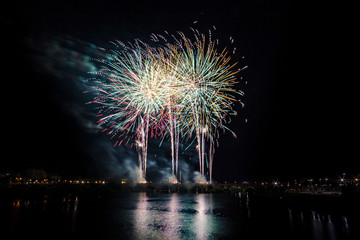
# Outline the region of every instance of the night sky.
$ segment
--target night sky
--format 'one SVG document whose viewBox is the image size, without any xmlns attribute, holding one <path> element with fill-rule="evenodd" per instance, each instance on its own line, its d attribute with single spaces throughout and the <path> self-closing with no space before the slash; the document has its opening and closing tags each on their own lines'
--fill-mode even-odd
<svg viewBox="0 0 360 240">
<path fill-rule="evenodd" d="M 268 177 L 326 176 L 360 172 L 355 124 L 357 116 L 356 76 L 351 73 L 357 68 L 351 64 L 355 31 L 351 7 L 332 5 L 298 5 L 289 1 L 193 1 L 27 1 L 12 3 L 12 7 L 2 13 L 2 97 L 3 154 L 0 170 L 23 171 L 28 168 L 40 168 L 63 175 L 76 176 L 106 176 L 111 168 L 126 172 L 124 158 L 133 154 L 129 149 L 110 148 L 114 143 L 97 129 L 94 106 L 85 105 L 92 97 L 84 93 L 84 82 L 92 68 L 91 60 L 95 51 L 93 47 L 107 46 L 110 40 L 132 41 L 136 38 L 148 42 L 152 33 L 188 31 L 191 26 L 204 33 L 216 26 L 213 36 L 227 47 L 230 36 L 235 40 L 230 49 L 236 46 L 236 54 L 231 57 L 247 68 L 238 75 L 243 78 L 238 87 L 246 93 L 241 100 L 246 106 L 236 105 L 238 116 L 234 117 L 228 127 L 238 134 L 236 140 L 229 132 L 220 135 L 220 145 L 215 154 L 214 177 L 218 181 Z M 166 142 L 158 154 L 156 146 L 151 151 L 160 156 L 166 146 Z"/>
</svg>

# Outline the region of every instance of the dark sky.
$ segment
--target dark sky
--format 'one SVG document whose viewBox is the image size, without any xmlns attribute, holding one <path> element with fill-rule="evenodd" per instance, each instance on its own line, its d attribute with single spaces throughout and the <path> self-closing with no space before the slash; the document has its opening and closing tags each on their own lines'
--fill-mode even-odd
<svg viewBox="0 0 360 240">
<path fill-rule="evenodd" d="M 86 67 L 83 60 L 88 52 L 90 44 L 97 46 L 107 45 L 110 40 L 134 41 L 135 37 L 147 42 L 151 33 L 188 31 L 191 26 L 205 33 L 215 25 L 217 30 L 213 33 L 225 46 L 230 36 L 235 40 L 236 53 L 232 61 L 239 61 L 240 66 L 250 66 L 239 75 L 243 78 L 238 87 L 246 93 L 242 100 L 246 104 L 243 109 L 239 103 L 236 109 L 238 113 L 229 126 L 238 136 L 235 140 L 229 132 L 220 136 L 220 147 L 216 150 L 214 172 L 215 179 L 222 181 L 257 177 L 318 176 L 340 174 L 344 172 L 360 173 L 360 168 L 356 146 L 357 136 L 355 126 L 357 114 L 355 82 L 357 75 L 352 74 L 354 67 L 351 61 L 355 32 L 351 6 L 295 4 L 291 1 L 239 1 L 121 1 L 27 1 L 14 3 L 11 9 L 2 13 L 1 20 L 3 27 L 2 44 L 5 62 L 3 66 L 2 118 L 5 144 L 0 169 L 23 170 L 27 168 L 42 168 L 65 175 L 91 175 L 104 174 L 102 165 L 110 163 L 100 161 L 102 153 L 93 149 L 98 145 L 108 145 L 112 143 L 107 137 L 93 131 L 93 108 L 84 104 L 90 99 L 76 81 L 86 77 Z M 77 57 L 82 59 L 82 66 L 75 65 L 81 61 Z"/>
</svg>

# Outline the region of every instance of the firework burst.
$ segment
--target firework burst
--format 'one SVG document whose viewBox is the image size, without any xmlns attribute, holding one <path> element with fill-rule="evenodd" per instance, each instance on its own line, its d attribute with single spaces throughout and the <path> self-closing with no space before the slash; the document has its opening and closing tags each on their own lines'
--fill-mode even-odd
<svg viewBox="0 0 360 240">
<path fill-rule="evenodd" d="M 117 139 L 114 146 L 131 143 L 131 147 L 135 143 L 139 158 L 139 180 L 144 181 L 146 174 L 147 152 L 150 131 L 150 137 L 170 137 L 172 162 L 172 172 L 173 176 L 178 176 L 178 151 L 180 135 L 185 139 L 196 137 L 200 171 L 203 176 L 205 175 L 205 141 L 209 140 L 209 165 L 210 181 L 212 180 L 212 167 L 218 128 L 226 128 L 224 124 L 235 113 L 231 108 L 240 93 L 234 87 L 237 82 L 236 75 L 240 70 L 234 70 L 235 64 L 229 65 L 230 59 L 226 49 L 220 52 L 215 49 L 215 43 L 211 41 L 211 34 L 207 42 L 204 35 L 194 30 L 194 43 L 180 31 L 177 39 L 173 34 L 174 45 L 165 36 L 152 34 L 150 39 L 159 44 L 159 37 L 165 43 L 156 48 L 151 47 L 139 40 L 129 47 L 118 41 L 113 45 L 120 46 L 121 50 L 111 50 L 104 59 L 96 60 L 103 66 L 97 73 L 96 89 L 97 95 L 93 102 L 99 104 L 98 124 L 104 127 L 103 131 Z"/>
</svg>

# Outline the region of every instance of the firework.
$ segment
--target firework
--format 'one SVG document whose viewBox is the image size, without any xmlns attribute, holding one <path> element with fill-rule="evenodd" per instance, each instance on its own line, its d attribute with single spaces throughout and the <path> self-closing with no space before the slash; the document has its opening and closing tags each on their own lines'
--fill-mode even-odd
<svg viewBox="0 0 360 240">
<path fill-rule="evenodd" d="M 129 47 L 121 42 L 112 42 L 115 46 L 120 46 L 121 50 L 111 50 L 104 59 L 96 60 L 103 66 L 97 73 L 96 89 L 97 95 L 93 102 L 99 104 L 98 124 L 104 127 L 103 131 L 114 138 L 118 138 L 114 145 L 128 144 L 131 139 L 131 146 L 135 143 L 139 160 L 139 180 L 144 180 L 146 175 L 147 151 L 150 131 L 150 137 L 170 137 L 172 162 L 172 172 L 173 176 L 178 176 L 178 152 L 180 135 L 185 139 L 196 138 L 199 161 L 199 168 L 202 176 L 205 176 L 205 158 L 206 140 L 209 140 L 209 164 L 210 182 L 212 178 L 213 155 L 219 127 L 227 129 L 224 124 L 234 112 L 231 108 L 239 93 L 234 87 L 237 82 L 235 76 L 240 70 L 234 70 L 235 64 L 229 65 L 230 59 L 226 50 L 219 52 L 215 49 L 215 45 L 211 38 L 211 32 L 208 40 L 197 31 L 193 30 L 195 41 L 193 42 L 180 31 L 178 39 L 172 34 L 173 44 L 164 36 L 157 34 L 151 34 L 152 41 L 159 43 L 159 48 L 153 48 L 139 40 Z M 161 46 L 160 41 L 164 41 L 166 43 Z"/>
<path fill-rule="evenodd" d="M 177 40 L 177 45 L 168 47 L 173 60 L 170 64 L 172 64 L 174 72 L 177 72 L 179 77 L 173 86 L 176 86 L 178 95 L 177 100 L 180 106 L 178 114 L 181 119 L 181 128 L 183 132 L 190 136 L 195 132 L 197 143 L 197 147 L 199 158 L 199 166 L 201 174 L 205 176 L 205 138 L 207 137 L 210 142 L 209 165 L 210 181 L 212 177 L 212 171 L 214 148 L 213 142 L 215 138 L 217 127 L 223 126 L 223 122 L 233 113 L 232 109 L 232 105 L 236 100 L 236 94 L 241 94 L 232 87 L 237 83 L 235 76 L 240 70 L 233 70 L 236 64 L 229 65 L 230 58 L 227 53 L 225 48 L 220 54 L 214 48 L 214 44 L 211 39 L 206 43 L 205 35 L 195 34 L 195 43 L 191 42 L 185 35 L 181 33 L 181 41 Z"/>
<path fill-rule="evenodd" d="M 157 120 L 156 114 L 162 111 L 164 104 L 162 95 L 168 91 L 163 87 L 166 83 L 159 70 L 160 66 L 155 61 L 151 54 L 145 54 L 143 49 L 137 48 L 130 51 L 113 51 L 106 61 L 102 60 L 103 67 L 98 73 L 102 81 L 98 81 L 99 85 L 96 90 L 99 93 L 94 102 L 100 105 L 99 117 L 98 124 L 104 126 L 103 132 L 113 136 L 119 135 L 115 145 L 121 145 L 124 140 L 135 139 L 132 143 L 134 143 L 139 153 L 139 167 L 140 169 L 139 178 L 144 179 L 146 175 L 147 152 L 149 133 L 150 128 Z"/>
</svg>

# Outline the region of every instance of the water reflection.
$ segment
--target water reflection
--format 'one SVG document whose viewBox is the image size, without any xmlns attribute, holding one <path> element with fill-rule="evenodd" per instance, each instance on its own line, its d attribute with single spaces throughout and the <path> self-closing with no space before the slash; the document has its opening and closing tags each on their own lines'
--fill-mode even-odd
<svg viewBox="0 0 360 240">
<path fill-rule="evenodd" d="M 203 194 L 198 194 L 196 199 L 198 203 L 197 212 L 195 219 L 195 223 L 194 225 L 196 229 L 196 238 L 199 239 L 207 239 L 207 235 L 208 233 L 207 229 L 208 229 L 212 226 L 209 226 L 208 216 L 206 216 L 206 206 L 205 195 Z"/>
<path fill-rule="evenodd" d="M 328 217 L 329 222 L 327 224 L 327 230 L 329 238 L 329 240 L 336 240 L 336 233 L 335 226 L 331 221 L 330 215 L 328 215 L 329 219 Z"/>
<path fill-rule="evenodd" d="M 177 240 L 175 239 L 180 239 L 179 232 L 180 220 L 180 216 L 179 212 L 180 208 L 179 203 L 179 199 L 178 194 L 172 194 L 168 205 L 169 212 L 168 212 L 166 217 L 168 225 L 165 229 L 166 229 L 165 234 L 165 239 L 172 239 Z"/>
<path fill-rule="evenodd" d="M 213 214 L 213 207 L 214 203 L 213 194 L 211 194 L 209 195 L 210 205 L 210 213 Z"/>
<path fill-rule="evenodd" d="M 72 225 L 71 223 L 72 228 L 72 232 L 74 232 L 76 229 L 76 222 L 78 210 L 79 199 L 78 196 L 76 196 L 74 201 L 72 215 L 71 219 Z"/>
<path fill-rule="evenodd" d="M 16 228 L 19 219 L 20 213 L 20 209 L 21 203 L 20 205 L 21 200 L 14 200 L 12 204 L 12 211 L 10 223 L 10 231 L 13 232 Z"/>
<path fill-rule="evenodd" d="M 251 215 L 249 203 L 250 201 L 249 196 L 249 192 L 247 192 L 246 195 L 246 204 L 247 212 L 247 216 L 249 219 Z"/>
<path fill-rule="evenodd" d="M 219 231 L 220 224 L 214 223 L 217 221 L 221 222 L 221 216 L 214 216 L 214 198 L 212 194 L 180 195 L 176 193 L 172 194 L 158 195 L 147 195 L 144 193 L 140 193 L 137 200 L 136 207 L 134 211 L 135 229 L 134 233 L 136 239 L 200 239 L 198 240 L 212 239 L 214 234 Z"/>
<path fill-rule="evenodd" d="M 97 202 L 87 200 L 82 196 L 71 195 L 61 196 L 57 198 L 42 196 L 36 199 L 13 199 L 7 203 L 6 219 L 9 232 L 13 233 L 17 232 L 36 233 L 45 231 L 63 233 L 63 236 L 81 236 L 99 232 L 103 235 L 110 234 L 106 239 L 167 239 L 171 240 L 190 239 L 206 240 L 211 239 L 267 239 L 265 238 L 256 238 L 263 233 L 269 236 L 285 239 L 293 239 L 326 240 L 352 239 L 356 222 L 352 216 L 343 216 L 333 213 L 329 214 L 317 210 L 312 211 L 298 208 L 278 207 L 274 209 L 263 208 L 244 192 L 240 198 L 223 194 L 159 194 L 134 193 L 125 195 L 117 196 Z M 281 229 L 284 233 L 273 231 L 271 229 Z M 250 207 L 253 213 L 250 218 Z"/>
<path fill-rule="evenodd" d="M 21 199 L 16 199 L 11 201 L 9 228 L 8 229 L 10 233 L 20 233 L 22 229 L 27 229 L 27 231 L 32 232 L 42 231 L 51 227 L 54 228 L 58 227 L 54 223 L 59 223 L 58 226 L 62 226 L 68 224 L 71 228 L 72 232 L 76 231 L 76 227 L 78 211 L 79 200 L 78 196 L 75 197 L 68 195 L 59 199 L 54 198 L 50 198 L 46 195 L 37 198 Z M 60 220 L 66 220 L 63 222 Z"/>
<path fill-rule="evenodd" d="M 150 215 L 148 212 L 147 207 L 148 205 L 146 193 L 141 193 L 140 192 L 139 197 L 137 204 L 137 208 L 134 215 L 135 217 L 135 233 L 138 239 L 145 239 L 146 236 L 148 236 L 148 227 L 150 222 L 149 219 Z"/>
<path fill-rule="evenodd" d="M 293 221 L 292 210 L 290 209 L 288 209 L 289 217 L 289 221 L 290 229 L 293 230 Z"/>
<path fill-rule="evenodd" d="M 303 237 L 307 239 L 320 240 L 327 239 L 331 240 L 342 239 L 352 239 L 348 237 L 350 237 L 351 233 L 349 225 L 349 221 L 347 217 L 338 215 L 324 214 L 320 212 L 312 210 L 313 211 L 300 211 L 288 208 L 288 218 L 289 228 L 294 234 L 298 233 L 305 236 Z"/>
<path fill-rule="evenodd" d="M 135 226 L 135 239 L 181 239 L 180 235 L 181 219 L 181 214 L 180 203 L 179 199 L 178 194 L 170 194 L 162 196 L 147 196 L 146 193 L 139 193 L 138 200 L 134 214 Z"/>
<path fill-rule="evenodd" d="M 247 216 L 245 217 L 250 218 L 251 216 L 250 199 L 249 194 L 247 191 L 246 194 L 241 194 L 243 193 L 239 192 L 238 195 L 240 201 L 241 207 L 241 215 L 243 216 Z"/>
<path fill-rule="evenodd" d="M 344 216 L 342 217 L 343 221 L 343 224 L 344 228 L 343 226 L 344 231 L 348 236 L 349 232 L 349 227 L 347 218 Z"/>
<path fill-rule="evenodd" d="M 323 225 L 320 219 L 316 217 L 318 217 L 320 216 L 313 211 L 312 212 L 312 218 L 313 216 L 312 223 L 312 227 L 313 239 L 318 240 L 322 240 L 323 238 Z"/>
</svg>

